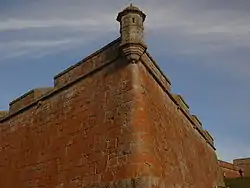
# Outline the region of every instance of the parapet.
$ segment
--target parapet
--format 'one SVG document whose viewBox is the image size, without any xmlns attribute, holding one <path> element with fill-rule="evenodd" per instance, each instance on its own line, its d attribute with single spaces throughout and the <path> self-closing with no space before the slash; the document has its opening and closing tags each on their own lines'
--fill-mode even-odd
<svg viewBox="0 0 250 188">
<path fill-rule="evenodd" d="M 0 111 L 0 118 L 7 116 L 9 112 L 7 111 Z"/>
<path fill-rule="evenodd" d="M 233 162 L 236 166 L 237 165 L 244 163 L 242 164 L 249 164 L 250 166 L 250 158 L 242 158 L 238 159 L 234 159 Z"/>
<path fill-rule="evenodd" d="M 48 88 L 40 88 L 34 89 L 26 93 L 20 97 L 16 99 L 9 104 L 9 113 L 12 114 L 20 110 L 34 102 L 42 96 L 52 90 L 54 88 L 50 88 L 50 87 Z"/>
<path fill-rule="evenodd" d="M 166 77 L 158 66 L 157 64 L 149 53 L 147 51 L 142 55 L 141 60 L 142 60 L 141 62 L 152 76 L 157 82 L 164 90 L 167 90 L 167 93 L 170 93 L 171 89 L 171 84 L 170 80 Z"/>
<path fill-rule="evenodd" d="M 223 168 L 236 171 L 238 172 L 240 169 L 240 168 L 231 163 L 225 161 L 219 160 L 218 159 L 218 163 L 221 168 Z"/>
<path fill-rule="evenodd" d="M 241 167 L 239 168 L 243 169 L 244 175 L 244 177 L 250 177 L 250 158 L 239 158 L 241 159 L 237 159 L 233 160 L 233 164 L 236 166 Z"/>
<path fill-rule="evenodd" d="M 202 128 L 202 124 L 198 117 L 195 115 L 190 115 L 189 110 L 189 106 L 185 101 L 181 95 L 175 94 L 172 93 L 171 95 L 173 99 L 178 107 L 192 124 L 194 129 L 198 131 L 198 132 L 206 141 L 211 147 L 215 149 L 214 146 L 214 140 L 211 135 L 210 135 L 208 131 L 207 131 Z"/>
<path fill-rule="evenodd" d="M 189 107 L 187 103 L 185 101 L 181 95 L 176 94 L 172 94 L 173 97 L 176 101 L 179 107 L 186 111 L 187 112 L 189 112 Z"/>
<path fill-rule="evenodd" d="M 206 130 L 203 130 L 203 132 L 205 136 L 206 140 L 209 144 L 214 145 L 214 140 L 210 133 Z"/>
<path fill-rule="evenodd" d="M 204 135 L 204 137 L 209 144 L 214 145 L 213 140 L 213 139 L 209 133 L 207 131 L 203 130 L 201 121 L 200 121 L 196 115 L 191 115 L 190 117 L 194 125 L 194 127 L 197 131 L 198 129 L 198 132 Z"/>
<path fill-rule="evenodd" d="M 55 89 L 63 87 L 77 80 L 78 79 L 83 77 L 93 72 L 114 61 L 120 55 L 118 50 L 117 50 L 120 43 L 120 38 L 118 38 L 102 48 L 82 60 L 76 64 L 70 67 L 64 71 L 60 73 L 54 77 L 54 85 Z"/>
<path fill-rule="evenodd" d="M 198 117 L 195 115 L 191 115 L 191 118 L 193 122 L 194 122 L 197 127 L 202 127 L 202 124 Z"/>
<path fill-rule="evenodd" d="M 112 63 L 120 57 L 119 51 L 120 37 L 105 46 L 99 50 L 90 55 L 76 64 L 70 67 L 56 76 L 54 78 L 54 87 L 37 88 L 29 91 L 16 99 L 9 104 L 9 112 L 4 111 L 0 111 L 0 121 L 3 121 L 21 111 L 41 100 L 45 97 L 47 97 L 70 85 L 78 80 L 82 79 L 91 74 L 95 72 Z"/>
</svg>

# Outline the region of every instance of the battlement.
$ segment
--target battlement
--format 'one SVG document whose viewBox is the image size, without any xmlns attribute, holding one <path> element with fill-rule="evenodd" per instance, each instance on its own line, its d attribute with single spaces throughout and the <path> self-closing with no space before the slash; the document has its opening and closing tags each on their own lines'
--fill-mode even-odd
<svg viewBox="0 0 250 188">
<path fill-rule="evenodd" d="M 207 141 L 208 141 L 209 144 L 214 145 L 214 140 L 210 133 L 206 130 L 203 131 Z"/>
<path fill-rule="evenodd" d="M 171 83 L 170 81 L 164 74 L 158 66 L 157 64 L 149 53 L 146 51 L 141 57 L 141 61 L 146 68 L 147 70 L 157 82 L 160 86 L 169 92 L 171 91 Z"/>
<path fill-rule="evenodd" d="M 179 107 L 181 108 L 187 112 L 189 112 L 189 107 L 181 95 L 176 94 L 172 94 L 172 95 L 176 101 Z"/>
<path fill-rule="evenodd" d="M 45 94 L 51 91 L 52 91 L 53 88 L 49 88 L 51 87 L 47 88 L 39 88 L 31 90 L 20 97 L 16 99 L 9 104 L 9 113 L 11 114 L 16 112 L 29 105 L 41 97 Z"/>
<path fill-rule="evenodd" d="M 191 115 L 191 118 L 193 122 L 194 122 L 197 127 L 202 127 L 202 124 L 198 117 L 195 115 Z"/>
<path fill-rule="evenodd" d="M 233 160 L 233 164 L 236 166 L 241 167 L 239 168 L 243 169 L 244 175 L 246 177 L 250 177 L 250 158 L 239 158 L 241 159 L 237 159 Z"/>
<path fill-rule="evenodd" d="M 181 95 L 172 93 L 171 95 L 173 98 L 173 99 L 178 107 L 184 114 L 189 121 L 193 124 L 193 128 L 198 131 L 198 132 L 206 141 L 211 147 L 215 149 L 214 144 L 214 140 L 208 131 L 207 131 L 202 128 L 202 124 L 201 122 L 196 115 L 190 115 L 189 110 L 189 106 L 186 102 Z"/>
<path fill-rule="evenodd" d="M 250 158 L 241 158 L 239 159 L 235 159 L 234 158 L 233 163 L 237 165 L 242 164 L 249 164 L 250 166 Z"/>
<path fill-rule="evenodd" d="M 76 64 L 70 67 L 64 71 L 60 73 L 54 77 L 54 84 L 55 88 L 59 88 L 64 86 L 71 82 L 72 82 L 80 78 L 85 76 L 91 72 L 95 70 L 97 70 L 110 63 L 117 59 L 119 55 L 118 46 L 120 43 L 120 37 L 112 42 L 82 60 Z M 107 57 L 111 57 L 113 59 L 108 59 Z"/>
<path fill-rule="evenodd" d="M 0 118 L 7 116 L 9 112 L 7 111 L 0 111 Z"/>
</svg>

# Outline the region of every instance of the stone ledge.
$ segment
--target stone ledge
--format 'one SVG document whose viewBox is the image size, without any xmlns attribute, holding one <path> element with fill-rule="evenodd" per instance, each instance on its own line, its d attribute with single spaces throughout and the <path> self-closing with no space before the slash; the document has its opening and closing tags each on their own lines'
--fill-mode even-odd
<svg viewBox="0 0 250 188">
<path fill-rule="evenodd" d="M 193 120 L 192 116 L 186 111 L 182 109 L 184 108 L 179 108 L 185 116 L 191 123 L 193 126 L 194 130 L 196 130 L 203 138 L 215 151 L 217 149 L 214 146 L 214 142 L 212 136 L 207 132 L 209 131 L 204 130 L 201 126 L 197 126 L 197 122 Z M 173 99 L 173 100 L 178 107 L 179 107 L 177 102 L 176 102 L 174 98 Z"/>
<path fill-rule="evenodd" d="M 115 59 L 120 55 L 119 52 L 118 48 L 120 43 L 120 38 L 118 38 L 105 46 L 99 50 L 88 56 L 74 65 L 68 68 L 54 77 L 54 87 L 57 88 L 61 87 L 77 79 L 82 76 L 87 74 L 92 71 L 104 65 L 111 59 Z M 111 57 L 109 58 L 106 57 Z"/>
<path fill-rule="evenodd" d="M 202 127 L 202 124 L 198 117 L 195 115 L 191 115 L 191 118 L 195 124 L 199 127 Z"/>
<path fill-rule="evenodd" d="M 203 130 L 205 136 L 207 140 L 210 144 L 214 145 L 214 139 L 213 138 L 207 130 Z"/>
<path fill-rule="evenodd" d="M 39 88 L 31 90 L 20 97 L 16 99 L 9 104 L 9 113 L 11 114 L 17 111 L 18 111 L 26 106 L 27 106 L 34 102 L 34 101 L 42 96 L 47 93 L 53 90 L 53 88 L 49 87 L 47 88 Z"/>
<path fill-rule="evenodd" d="M 161 70 L 157 65 L 153 58 L 152 58 L 148 52 L 147 52 L 142 55 L 141 60 L 142 63 L 146 68 L 152 76 L 157 82 L 161 86 L 169 91 L 171 90 L 171 83 L 169 79 L 165 76 Z"/>
<path fill-rule="evenodd" d="M 181 95 L 177 94 L 172 94 L 173 97 L 176 101 L 179 107 L 180 107 L 187 112 L 189 112 L 189 107 Z"/>
<path fill-rule="evenodd" d="M 7 116 L 9 112 L 7 111 L 0 111 L 0 118 Z"/>
</svg>

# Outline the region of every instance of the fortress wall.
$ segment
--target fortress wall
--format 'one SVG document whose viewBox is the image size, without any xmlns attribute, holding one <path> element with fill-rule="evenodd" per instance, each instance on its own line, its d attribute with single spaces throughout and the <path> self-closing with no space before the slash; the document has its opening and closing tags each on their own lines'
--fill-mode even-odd
<svg viewBox="0 0 250 188">
<path fill-rule="evenodd" d="M 189 114 L 188 106 L 182 97 L 172 94 L 169 80 L 165 77 L 152 59 L 148 54 L 144 54 L 140 63 L 129 63 L 119 55 L 118 39 L 94 54 L 63 72 L 55 77 L 55 88 L 46 90 L 37 89 L 31 91 L 17 99 L 10 104 L 10 113 L 4 115 L 0 120 L 0 180 L 2 188 L 17 187 L 23 188 L 32 187 L 106 187 L 145 187 L 176 186 L 211 187 L 223 183 L 218 172 L 217 160 L 212 137 L 202 127 L 201 123 L 196 116 Z"/>
<path fill-rule="evenodd" d="M 138 91 L 136 99 L 138 108 L 137 114 L 133 121 L 134 129 L 140 133 L 141 147 L 142 152 L 149 156 L 145 161 L 153 176 L 161 178 L 163 184 L 167 187 L 188 187 L 190 186 L 200 188 L 200 187 L 209 188 L 219 185 L 223 186 L 224 184 L 221 172 L 217 163 L 217 159 L 211 138 L 209 139 L 209 134 L 205 135 L 204 130 L 200 129 L 201 133 L 196 128 L 196 124 L 185 112 L 171 96 L 168 92 L 169 90 L 160 86 L 158 82 L 147 69 L 145 65 L 151 59 L 144 57 L 142 62 L 138 64 L 138 69 L 137 73 L 138 77 Z"/>
<path fill-rule="evenodd" d="M 240 177 L 240 173 L 239 172 L 240 168 L 231 163 L 219 160 L 218 163 L 222 171 L 224 178 L 236 178 Z"/>
<path fill-rule="evenodd" d="M 143 167 L 135 156 L 137 151 L 133 144 L 136 143 L 136 136 L 132 134 L 129 126 L 134 108 L 133 104 L 134 90 L 131 77 L 131 65 L 128 65 L 123 59 L 119 59 L 106 66 L 104 69 L 99 69 L 71 83 L 57 82 L 62 88 L 53 91 L 36 101 L 30 103 L 24 103 L 24 108 L 19 107 L 20 109 L 0 120 L 0 180 L 1 188 L 20 187 L 20 188 L 39 187 L 77 187 L 104 186 L 112 182 L 138 176 L 146 172 L 140 169 Z M 130 183 L 132 187 L 133 182 L 131 179 Z M 62 74 L 61 77 L 68 76 Z"/>
<path fill-rule="evenodd" d="M 0 119 L 8 115 L 9 112 L 7 111 L 0 111 Z"/>
<path fill-rule="evenodd" d="M 246 177 L 250 177 L 250 158 L 240 158 L 242 159 L 237 159 L 233 160 L 233 164 L 238 167 L 242 169 L 244 173 L 245 178 Z"/>
</svg>

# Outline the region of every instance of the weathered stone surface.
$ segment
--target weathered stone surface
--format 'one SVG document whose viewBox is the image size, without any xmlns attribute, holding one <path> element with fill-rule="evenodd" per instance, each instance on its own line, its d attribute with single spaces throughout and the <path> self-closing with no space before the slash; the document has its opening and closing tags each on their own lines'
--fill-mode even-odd
<svg viewBox="0 0 250 188">
<path fill-rule="evenodd" d="M 202 126 L 202 124 L 198 117 L 196 115 L 192 115 L 191 118 L 193 122 L 194 122 L 196 126 L 201 128 Z"/>
<path fill-rule="evenodd" d="M 51 91 L 54 88 L 36 88 L 38 89 L 34 89 L 28 92 L 22 96 L 16 99 L 9 104 L 10 108 L 9 110 L 10 114 L 11 114 L 20 110 L 26 107 L 34 102 L 38 99 L 43 95 Z"/>
<path fill-rule="evenodd" d="M 240 168 L 231 163 L 219 160 L 218 161 L 219 167 L 220 167 L 224 178 L 228 178 L 228 179 L 232 178 L 236 178 L 240 177 L 240 173 L 239 172 Z"/>
<path fill-rule="evenodd" d="M 66 87 L 42 99 L 42 103 L 37 103 L 29 108 L 1 121 L 0 146 L 0 175 L 1 187 L 5 188 L 14 187 L 26 188 L 29 187 L 73 187 L 77 185 L 87 185 L 100 182 L 106 182 L 113 181 L 120 178 L 128 178 L 141 173 L 137 169 L 141 166 L 131 162 L 136 159 L 131 156 L 136 156 L 136 148 L 133 147 L 134 137 L 129 125 L 131 121 L 131 114 L 133 111 L 133 89 L 131 81 L 131 75 L 130 66 L 121 59 L 103 69 L 86 77 L 81 81 Z M 11 181 L 14 175 L 16 181 Z"/>
<path fill-rule="evenodd" d="M 244 177 L 250 177 L 250 158 L 240 158 L 242 159 L 237 159 L 233 160 L 233 164 L 238 167 L 242 169 L 243 171 Z"/>
<path fill-rule="evenodd" d="M 177 103 L 179 107 L 186 111 L 188 114 L 189 112 L 189 107 L 185 101 L 184 100 L 182 96 L 181 95 L 173 94 L 172 94 Z"/>
<path fill-rule="evenodd" d="M 130 61 L 134 62 L 138 61 L 145 52 L 147 48 L 146 44 L 145 44 L 143 39 L 144 31 L 143 33 L 144 29 L 143 23 L 145 19 L 146 15 L 140 10 L 138 8 L 131 5 L 118 14 L 117 19 L 120 23 L 120 29 L 121 39 L 120 48 L 123 55 L 130 63 Z"/>
<path fill-rule="evenodd" d="M 4 116 L 8 115 L 8 111 L 0 111 L 0 118 L 4 117 Z"/>
<path fill-rule="evenodd" d="M 249 187 L 250 183 L 250 158 L 240 158 L 242 159 L 237 159 L 233 160 L 233 163 L 231 163 L 219 160 L 218 163 L 222 171 L 225 182 L 226 185 L 231 188 L 242 188 Z"/>
<path fill-rule="evenodd" d="M 55 87 L 48 92 L 38 94 L 36 89 L 11 103 L 10 113 L 0 119 L 0 180 L 1 188 L 10 188 L 14 187 L 25 188 L 102 188 L 106 187 L 115 188 L 179 188 L 184 187 L 201 188 L 212 188 L 224 184 L 217 163 L 217 159 L 214 148 L 208 141 L 209 135 L 204 136 L 205 132 L 201 127 L 198 131 L 194 123 L 187 112 L 179 108 L 177 103 L 170 92 L 170 82 L 162 73 L 150 55 L 145 51 L 136 62 L 132 62 L 126 57 L 122 56 L 121 40 L 117 39 L 103 48 L 55 77 Z"/>
<path fill-rule="evenodd" d="M 154 176 L 161 177 L 169 187 L 173 186 L 180 187 L 212 187 L 220 185 L 224 185 L 220 171 L 218 167 L 216 155 L 214 149 L 208 144 L 206 139 L 194 128 L 192 120 L 187 118 L 187 117 L 183 111 L 178 110 L 178 106 L 170 96 L 171 96 L 166 89 L 158 84 L 154 76 L 149 73 L 143 62 L 138 64 L 139 68 L 137 73 L 139 76 L 138 82 L 140 82 L 141 88 L 137 94 L 137 107 L 142 111 L 137 111 L 137 115 L 134 115 L 135 119 L 134 127 L 142 135 L 141 137 L 143 148 L 147 148 L 147 150 L 142 152 L 149 153 L 152 159 L 150 165 L 151 172 Z"/>
<path fill-rule="evenodd" d="M 118 58 L 120 52 L 117 49 L 120 43 L 120 37 L 112 42 L 84 59 L 76 64 L 70 67 L 61 73 L 55 76 L 54 81 L 56 89 L 62 87 L 83 77 L 97 70 L 110 63 L 111 63 Z"/>
</svg>

